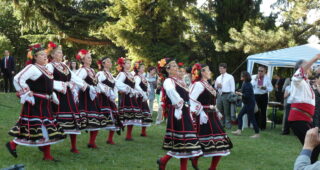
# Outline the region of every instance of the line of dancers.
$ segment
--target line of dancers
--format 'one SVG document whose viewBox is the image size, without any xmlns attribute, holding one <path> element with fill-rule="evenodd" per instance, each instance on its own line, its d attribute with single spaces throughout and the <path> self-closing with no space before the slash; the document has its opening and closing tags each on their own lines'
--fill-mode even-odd
<svg viewBox="0 0 320 170">
<path fill-rule="evenodd" d="M 79 51 L 76 58 L 81 62 L 82 66 L 75 74 L 63 61 L 63 54 L 62 47 L 50 41 L 46 49 L 40 44 L 33 45 L 29 50 L 28 57 L 31 59 L 28 65 L 14 77 L 14 85 L 17 91 L 17 94 L 23 107 L 18 120 L 15 125 L 8 133 L 15 138 L 5 145 L 12 156 L 17 157 L 17 145 L 38 147 L 43 154 L 43 160 L 58 161 L 51 155 L 50 148 L 51 145 L 60 142 L 69 135 L 71 142 L 71 152 L 76 154 L 80 153 L 76 144 L 78 135 L 84 130 L 90 132 L 90 138 L 88 144 L 88 148 L 97 149 L 96 138 L 99 131 L 105 129 L 110 130 L 107 140 L 107 144 L 115 144 L 113 140 L 113 136 L 116 131 L 119 135 L 122 129 L 127 125 L 127 131 L 126 140 L 133 140 L 132 133 L 133 126 L 138 126 L 142 127 L 141 136 L 147 136 L 146 127 L 150 126 L 152 121 L 151 116 L 147 102 L 148 84 L 142 72 L 144 72 L 144 64 L 140 62 L 136 64 L 134 70 L 136 75 L 130 74 L 131 65 L 131 61 L 127 59 L 121 58 L 118 61 L 119 76 L 115 79 L 110 72 L 112 66 L 112 62 L 110 58 L 106 57 L 102 59 L 103 70 L 97 73 L 91 68 L 92 60 L 90 52 L 83 49 Z M 119 105 L 117 109 L 116 100 L 117 92 L 119 92 Z"/>
<path fill-rule="evenodd" d="M 221 116 L 215 106 L 215 101 L 216 92 L 208 82 L 211 77 L 211 71 L 207 65 L 199 64 L 195 64 L 192 69 L 192 77 L 193 81 L 190 89 L 179 76 L 178 70 L 179 68 L 175 60 L 170 58 L 164 58 L 158 62 L 158 69 L 163 81 L 162 100 L 162 107 L 167 116 L 167 126 L 163 144 L 163 149 L 168 150 L 167 154 L 157 160 L 159 170 L 164 170 L 168 161 L 173 157 L 180 159 L 180 170 L 186 170 L 188 159 L 191 160 L 194 169 L 198 169 L 198 160 L 201 156 L 206 157 L 212 157 L 210 168 L 210 170 L 215 170 L 220 160 L 221 156 L 225 156 L 230 154 L 230 150 L 233 146 L 231 141 L 225 132 L 219 120 Z"/>
<path fill-rule="evenodd" d="M 142 62 L 135 62 L 132 74 L 131 69 L 131 60 L 127 58 L 118 58 L 117 65 L 118 75 L 115 79 L 111 73 L 112 63 L 111 58 L 106 57 L 101 60 L 102 70 L 96 73 L 91 66 L 92 60 L 90 51 L 81 49 L 75 58 L 81 62 L 82 66 L 75 74 L 63 61 L 63 54 L 62 47 L 50 41 L 46 49 L 39 44 L 33 45 L 29 50 L 28 56 L 32 59 L 30 63 L 14 77 L 14 83 L 22 108 L 19 119 L 9 133 L 14 139 L 5 144 L 12 156 L 17 157 L 17 145 L 38 147 L 43 154 L 43 160 L 58 161 L 51 155 L 50 146 L 63 140 L 69 135 L 71 143 L 71 153 L 80 154 L 77 148 L 77 136 L 84 130 L 90 133 L 88 148 L 97 149 L 96 138 L 100 130 L 109 129 L 109 135 L 107 139 L 107 144 L 114 144 L 113 137 L 115 132 L 119 133 L 127 126 L 125 141 L 133 141 L 132 132 L 134 126 L 141 127 L 141 136 L 147 136 L 147 127 L 151 126 L 152 118 L 148 105 L 149 84 L 144 76 L 145 66 Z M 211 72 L 208 66 L 203 64 L 195 64 L 192 69 L 192 84 L 189 88 L 178 74 L 179 67 L 174 59 L 165 58 L 158 61 L 158 70 L 162 81 L 161 106 L 167 122 L 163 143 L 163 149 L 168 150 L 167 154 L 156 161 L 160 170 L 165 169 L 167 163 L 172 157 L 180 159 L 180 169 L 187 170 L 187 163 L 190 159 L 194 169 L 198 169 L 198 161 L 200 157 L 212 157 L 210 170 L 215 170 L 221 157 L 229 155 L 232 143 L 220 123 L 221 115 L 215 106 L 215 100 L 216 92 L 208 82 L 211 77 Z M 119 103 L 115 103 L 117 96 Z"/>
</svg>

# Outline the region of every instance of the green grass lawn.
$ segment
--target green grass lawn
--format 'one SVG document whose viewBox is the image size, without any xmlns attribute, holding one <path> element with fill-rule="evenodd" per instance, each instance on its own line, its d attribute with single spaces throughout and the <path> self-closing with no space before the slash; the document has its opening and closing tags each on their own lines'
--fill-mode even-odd
<svg viewBox="0 0 320 170">
<path fill-rule="evenodd" d="M 128 142 L 124 140 L 125 135 L 119 136 L 115 134 L 115 138 L 116 145 L 107 145 L 105 142 L 109 131 L 100 131 L 97 140 L 98 150 L 91 150 L 86 147 L 89 135 L 84 132 L 78 137 L 78 148 L 82 154 L 76 155 L 69 152 L 70 148 L 69 138 L 63 142 L 58 144 L 52 145 L 52 155 L 63 162 L 57 163 L 42 161 L 42 154 L 37 148 L 20 146 L 17 146 L 18 158 L 13 158 L 7 151 L 4 145 L 8 141 L 12 139 L 7 133 L 9 129 L 13 126 L 19 114 L 21 107 L 17 98 L 14 94 L 6 94 L 0 93 L 0 169 L 15 164 L 24 164 L 27 169 L 56 169 L 120 169 L 118 170 L 130 169 L 157 170 L 156 160 L 167 152 L 161 149 L 163 137 L 165 130 L 165 124 L 158 126 L 154 125 L 148 129 L 148 138 L 140 137 L 140 128 L 134 127 L 133 135 L 134 141 Z M 293 169 L 293 164 L 302 146 L 294 136 L 280 136 L 280 125 L 275 129 L 270 130 L 270 124 L 267 130 L 261 133 L 261 138 L 257 139 L 250 139 L 249 136 L 253 134 L 253 129 L 246 129 L 242 136 L 237 136 L 229 135 L 234 145 L 230 156 L 222 158 L 220 163 L 218 169 L 227 170 L 282 170 Z M 210 164 L 211 158 L 200 158 L 199 163 L 200 169 L 207 169 Z M 167 170 L 175 169 L 179 169 L 179 159 L 171 159 L 167 166 Z M 192 170 L 190 161 L 187 168 Z"/>
</svg>

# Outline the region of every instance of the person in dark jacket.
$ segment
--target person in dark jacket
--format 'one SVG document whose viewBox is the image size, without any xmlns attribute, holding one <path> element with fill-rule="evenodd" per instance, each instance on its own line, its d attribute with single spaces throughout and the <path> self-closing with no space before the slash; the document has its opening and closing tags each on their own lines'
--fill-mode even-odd
<svg viewBox="0 0 320 170">
<path fill-rule="evenodd" d="M 255 99 L 253 89 L 253 87 L 251 83 L 250 84 L 251 78 L 250 74 L 246 71 L 243 71 L 241 74 L 241 79 L 243 82 L 242 89 L 241 87 L 241 92 L 236 92 L 236 94 L 242 96 L 242 101 L 244 105 L 240 112 L 238 116 L 238 130 L 232 132 L 232 134 L 237 135 L 241 135 L 242 123 L 242 116 L 243 118 L 244 114 L 247 114 L 248 116 L 249 121 L 253 124 L 255 135 L 251 136 L 251 138 L 256 138 L 260 137 L 259 130 L 259 128 L 255 119 L 254 113 L 255 103 Z"/>
<path fill-rule="evenodd" d="M 5 50 L 4 53 L 4 57 L 1 59 L 0 64 L 1 72 L 1 76 L 3 76 L 4 80 L 4 86 L 5 92 L 13 92 L 13 76 L 15 72 L 15 66 L 14 59 L 10 54 L 8 50 Z"/>
</svg>

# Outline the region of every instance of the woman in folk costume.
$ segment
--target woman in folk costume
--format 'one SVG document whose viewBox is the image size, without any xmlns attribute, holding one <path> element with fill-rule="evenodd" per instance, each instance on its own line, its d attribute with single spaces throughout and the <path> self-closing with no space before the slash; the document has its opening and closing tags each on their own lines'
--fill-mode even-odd
<svg viewBox="0 0 320 170">
<path fill-rule="evenodd" d="M 86 85 L 86 83 L 72 72 L 67 65 L 62 62 L 63 58 L 63 54 L 61 46 L 58 46 L 52 42 L 49 42 L 47 51 L 51 58 L 51 62 L 47 66 L 48 70 L 53 73 L 54 81 L 54 90 L 60 102 L 59 105 L 53 105 L 53 110 L 55 114 L 55 118 L 59 124 L 63 129 L 65 134 L 69 134 L 71 141 L 71 152 L 75 153 L 79 153 L 76 146 L 76 135 L 80 134 L 81 126 L 80 118 L 80 114 L 76 105 L 75 100 L 74 102 L 73 88 L 84 88 Z"/>
<path fill-rule="evenodd" d="M 211 72 L 208 66 L 206 65 L 195 64 L 192 69 L 192 74 L 193 84 L 191 85 L 190 100 L 190 111 L 196 115 L 195 121 L 197 132 L 198 139 L 202 148 L 204 158 L 205 157 L 212 157 L 211 165 L 209 170 L 215 170 L 220 160 L 221 156 L 226 156 L 230 154 L 230 150 L 233 146 L 229 138 L 223 129 L 223 127 L 220 122 L 221 114 L 217 111 L 215 105 L 216 97 L 216 92 L 208 82 L 211 77 Z M 195 157 L 191 159 L 192 165 L 195 169 L 198 169 L 198 161 L 199 157 Z"/>
<path fill-rule="evenodd" d="M 118 71 L 120 72 L 117 77 L 116 86 L 119 91 L 119 104 L 118 108 L 120 116 L 124 126 L 127 126 L 127 130 L 126 139 L 128 141 L 134 140 L 132 138 L 132 133 L 133 125 L 137 126 L 141 126 L 143 117 L 137 101 L 138 92 L 135 89 L 135 84 L 134 77 L 130 72 L 131 65 L 131 61 L 128 59 L 122 58 L 119 58 L 117 63 L 118 65 Z"/>
<path fill-rule="evenodd" d="M 162 100 L 163 104 L 163 108 L 167 115 L 167 126 L 163 144 L 163 149 L 168 150 L 167 154 L 161 158 L 157 160 L 158 165 L 161 170 L 165 169 L 167 162 L 173 157 L 180 159 L 180 169 L 183 170 L 187 169 L 188 158 L 196 157 L 202 155 L 201 147 L 197 138 L 197 133 L 193 126 L 192 118 L 190 114 L 189 107 L 189 92 L 187 87 L 183 80 L 177 78 L 178 74 L 178 67 L 177 63 L 173 60 L 169 58 L 166 58 L 159 61 L 158 65 L 159 73 L 162 74 L 161 78 L 168 77 L 164 80 L 163 87 L 163 96 Z"/>
<path fill-rule="evenodd" d="M 151 126 L 152 120 L 152 115 L 151 115 L 147 100 L 148 100 L 148 94 L 150 90 L 150 88 L 147 80 L 144 75 L 143 76 L 145 69 L 145 65 L 141 62 L 143 61 L 139 61 L 135 63 L 134 67 L 135 77 L 134 76 L 135 84 L 135 88 L 139 93 L 139 97 L 138 95 L 137 101 L 142 113 L 143 117 L 142 121 L 142 125 L 141 136 L 146 137 L 147 135 L 146 131 L 146 127 Z"/>
<path fill-rule="evenodd" d="M 98 96 L 99 100 L 99 105 L 100 111 L 106 115 L 107 119 L 107 124 L 106 129 L 110 130 L 109 135 L 107 140 L 107 144 L 115 144 L 113 140 L 114 132 L 117 131 L 119 135 L 120 133 L 120 128 L 122 128 L 122 122 L 121 122 L 118 114 L 118 110 L 115 101 L 116 97 L 115 92 L 115 83 L 116 83 L 115 79 L 110 72 L 110 70 L 112 67 L 112 62 L 110 58 L 106 57 L 101 60 L 102 61 L 98 63 L 102 65 L 103 69 L 103 70 L 98 72 L 96 76 L 98 80 L 98 84 L 99 90 L 100 92 Z"/>
<path fill-rule="evenodd" d="M 57 161 L 50 155 L 50 145 L 54 144 L 63 140 L 65 137 L 63 130 L 53 117 L 51 105 L 52 100 L 55 104 L 59 104 L 57 97 L 53 90 L 54 85 L 53 78 L 53 74 L 45 67 L 48 62 L 47 54 L 44 48 L 43 49 L 39 43 L 30 48 L 29 56 L 33 56 L 32 63 L 28 65 L 14 77 L 14 85 L 17 91 L 17 96 L 19 96 L 22 104 L 23 104 L 19 119 L 14 127 L 9 131 L 9 135 L 15 137 L 15 139 L 7 143 L 6 146 L 10 153 L 15 157 L 17 157 L 16 148 L 17 145 L 32 146 L 40 147 L 43 152 L 44 156 L 43 160 L 48 160 Z"/>
<path fill-rule="evenodd" d="M 80 60 L 83 66 L 77 71 L 77 76 L 84 80 L 87 85 L 79 91 L 78 98 L 79 96 L 79 102 L 78 107 L 80 112 L 81 120 L 81 127 L 85 126 L 84 130 L 90 131 L 90 139 L 88 144 L 88 148 L 96 149 L 97 147 L 96 143 L 95 143 L 97 134 L 99 130 L 105 128 L 107 124 L 107 119 L 105 115 L 101 113 L 98 107 L 98 103 L 96 87 L 97 85 L 97 80 L 95 76 L 95 71 L 91 68 L 92 60 L 90 52 L 83 49 L 78 52 L 77 59 Z"/>
</svg>

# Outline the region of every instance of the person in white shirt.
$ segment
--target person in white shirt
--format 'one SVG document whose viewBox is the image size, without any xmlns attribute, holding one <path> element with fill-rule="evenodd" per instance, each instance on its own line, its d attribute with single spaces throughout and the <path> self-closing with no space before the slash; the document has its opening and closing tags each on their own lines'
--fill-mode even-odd
<svg viewBox="0 0 320 170">
<path fill-rule="evenodd" d="M 308 61 L 301 60 L 296 63 L 295 69 L 296 71 L 292 78 L 291 87 L 291 94 L 288 100 L 291 102 L 291 108 L 288 119 L 290 127 L 301 143 L 304 144 L 305 139 L 307 131 L 313 127 L 314 127 L 313 122 L 313 117 L 315 110 L 315 95 L 313 90 L 310 85 L 310 82 L 307 76 L 311 75 L 311 66 L 320 59 L 320 54 L 318 54 L 314 57 Z M 320 144 L 314 148 L 311 154 L 311 163 L 317 162 L 320 151 Z"/>
<path fill-rule="evenodd" d="M 259 112 L 256 113 L 256 120 L 258 123 L 258 125 L 261 130 L 265 130 L 266 128 L 266 114 L 268 103 L 268 93 L 272 91 L 273 89 L 273 87 L 270 78 L 266 75 L 267 71 L 266 67 L 262 66 L 259 66 L 258 69 L 258 74 L 252 76 L 252 80 L 251 83 L 253 86 L 255 97 L 256 102 L 259 109 Z"/>
<path fill-rule="evenodd" d="M 234 93 L 235 91 L 235 82 L 233 76 L 227 73 L 227 64 L 225 63 L 220 63 L 219 66 L 219 71 L 221 75 L 216 79 L 215 84 L 215 88 L 216 88 L 218 92 L 217 99 L 217 105 L 218 109 L 223 115 L 222 125 L 226 128 L 229 129 L 231 129 L 232 125 L 231 124 L 231 118 L 230 103 L 229 101 L 230 95 Z"/>
</svg>

